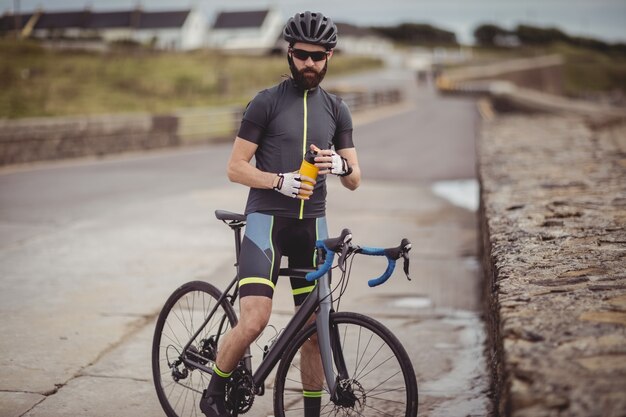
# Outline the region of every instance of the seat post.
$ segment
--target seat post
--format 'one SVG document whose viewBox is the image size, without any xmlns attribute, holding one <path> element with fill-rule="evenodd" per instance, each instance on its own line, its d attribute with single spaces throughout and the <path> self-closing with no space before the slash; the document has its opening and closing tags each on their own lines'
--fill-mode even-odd
<svg viewBox="0 0 626 417">
<path fill-rule="evenodd" d="M 239 265 L 239 258 L 241 247 L 241 226 L 233 227 L 233 228 L 235 236 L 235 240 L 236 258 L 236 265 L 237 269 Z"/>
</svg>

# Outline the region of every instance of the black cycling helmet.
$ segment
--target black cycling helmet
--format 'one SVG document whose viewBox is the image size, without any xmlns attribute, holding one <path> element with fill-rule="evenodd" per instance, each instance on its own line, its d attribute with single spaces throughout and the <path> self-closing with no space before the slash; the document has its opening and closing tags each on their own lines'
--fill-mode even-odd
<svg viewBox="0 0 626 417">
<path fill-rule="evenodd" d="M 328 51 L 337 45 L 337 36 L 338 32 L 336 26 L 331 19 L 318 12 L 305 11 L 297 14 L 288 20 L 283 31 L 283 38 L 291 45 L 297 42 L 301 42 L 306 43 L 324 46 Z"/>
</svg>

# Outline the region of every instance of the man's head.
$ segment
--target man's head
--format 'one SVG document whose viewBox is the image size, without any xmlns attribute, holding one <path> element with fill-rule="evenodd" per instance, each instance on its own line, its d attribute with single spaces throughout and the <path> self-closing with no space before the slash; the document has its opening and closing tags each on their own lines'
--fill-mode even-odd
<svg viewBox="0 0 626 417">
<path fill-rule="evenodd" d="M 337 28 L 330 18 L 326 17 L 321 13 L 313 13 L 308 11 L 294 15 L 289 19 L 283 31 L 283 38 L 289 43 L 288 58 L 291 71 L 295 81 L 301 87 L 305 89 L 315 88 L 324 78 L 327 68 L 327 62 L 332 56 L 332 49 L 337 45 Z"/>
</svg>

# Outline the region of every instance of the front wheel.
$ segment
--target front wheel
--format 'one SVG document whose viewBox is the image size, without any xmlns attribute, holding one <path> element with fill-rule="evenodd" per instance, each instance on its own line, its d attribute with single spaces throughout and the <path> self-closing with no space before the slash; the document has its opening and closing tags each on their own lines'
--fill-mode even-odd
<svg viewBox="0 0 626 417">
<path fill-rule="evenodd" d="M 170 417 L 189 417 L 203 415 L 198 407 L 203 390 L 207 387 L 210 376 L 198 367 L 190 364 L 192 361 L 210 369 L 216 358 L 217 344 L 225 332 L 236 325 L 237 317 L 232 307 L 226 300 L 222 301 L 195 340 L 194 339 L 185 353 L 183 348 L 203 324 L 221 296 L 221 292 L 212 285 L 201 281 L 193 281 L 185 284 L 176 290 L 166 302 L 158 318 L 153 339 L 152 354 L 152 363 L 153 379 L 158 397 L 164 411 Z"/>
<path fill-rule="evenodd" d="M 330 313 L 330 323 L 335 372 L 339 375 L 337 392 L 332 399 L 324 380 L 319 358 L 302 360 L 301 352 L 310 348 L 311 342 L 316 343 L 317 336 L 315 323 L 301 331 L 288 348 L 277 370 L 274 394 L 274 412 L 276 417 L 304 416 L 305 403 L 303 390 L 309 393 L 322 389 L 321 416 L 361 416 L 416 417 L 418 400 L 417 384 L 412 364 L 405 350 L 395 336 L 385 327 L 375 320 L 357 313 Z"/>
</svg>

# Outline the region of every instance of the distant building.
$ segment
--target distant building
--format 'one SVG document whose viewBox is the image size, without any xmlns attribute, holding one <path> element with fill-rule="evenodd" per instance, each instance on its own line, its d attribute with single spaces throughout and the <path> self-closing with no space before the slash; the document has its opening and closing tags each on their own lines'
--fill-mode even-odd
<svg viewBox="0 0 626 417">
<path fill-rule="evenodd" d="M 282 31 L 286 20 L 276 11 L 270 9 L 268 10 L 220 12 L 217 16 L 209 32 L 208 41 L 209 47 L 230 52 L 262 54 L 287 50 L 287 45 L 282 38 Z M 364 28 L 345 23 L 337 23 L 339 35 L 339 42 L 336 51 L 353 54 L 378 56 L 393 49 L 393 44 L 372 31 Z"/>
<path fill-rule="evenodd" d="M 17 27 L 20 36 L 48 40 L 75 40 L 108 42 L 128 40 L 152 45 L 157 48 L 165 49 L 186 50 L 199 48 L 205 45 L 207 23 L 203 14 L 194 10 L 148 12 L 138 8 L 133 10 L 105 12 L 94 12 L 88 9 L 80 11 L 52 12 L 38 11 L 17 16 L 5 13 L 0 19 L 0 32 L 7 34 L 14 34 Z"/>
<path fill-rule="evenodd" d="M 284 23 L 283 19 L 278 11 L 271 9 L 265 10 L 220 12 L 216 17 L 214 22 L 209 31 L 208 42 L 209 47 L 227 52 L 259 54 L 269 53 L 281 47 L 282 40 L 281 36 Z"/>
</svg>

